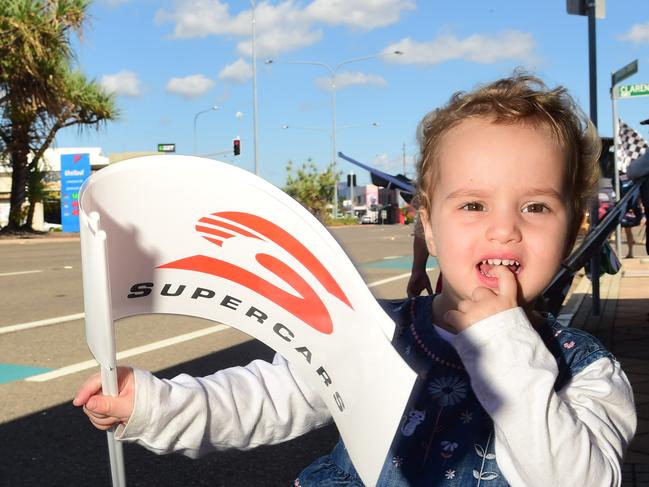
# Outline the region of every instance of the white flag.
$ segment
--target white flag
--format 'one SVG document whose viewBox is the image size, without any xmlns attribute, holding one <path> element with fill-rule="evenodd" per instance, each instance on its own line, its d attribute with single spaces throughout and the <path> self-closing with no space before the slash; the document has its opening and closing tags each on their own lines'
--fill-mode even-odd
<svg viewBox="0 0 649 487">
<path fill-rule="evenodd" d="M 195 157 L 166 155 L 136 158 L 110 166 L 89 177 L 80 192 L 84 296 L 87 340 L 93 354 L 105 369 L 115 370 L 114 320 L 139 314 L 160 313 L 196 316 L 231 325 L 266 343 L 292 363 L 307 383 L 322 396 L 329 408 L 359 474 L 367 486 L 376 483 L 416 377 L 390 343 L 395 323 L 385 314 L 338 243 L 305 208 L 271 184 L 243 170 L 224 163 Z"/>
</svg>

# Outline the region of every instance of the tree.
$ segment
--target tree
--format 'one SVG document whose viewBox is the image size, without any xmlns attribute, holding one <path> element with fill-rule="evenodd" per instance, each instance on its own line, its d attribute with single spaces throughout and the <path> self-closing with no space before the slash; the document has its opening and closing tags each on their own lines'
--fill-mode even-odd
<svg viewBox="0 0 649 487">
<path fill-rule="evenodd" d="M 93 80 L 88 80 L 75 65 L 69 39 L 74 31 L 80 38 L 86 21 L 89 0 L 9 0 L 0 2 L 0 154 L 12 167 L 12 182 L 9 221 L 6 230 L 17 230 L 21 224 L 22 208 L 32 184 L 40 184 L 38 163 L 60 129 L 70 126 L 97 127 L 118 116 L 113 95 L 107 93 Z M 32 194 L 39 193 L 36 187 L 31 190 Z"/>
<path fill-rule="evenodd" d="M 336 181 L 333 164 L 329 165 L 324 172 L 319 172 L 315 163 L 310 159 L 296 170 L 294 175 L 294 168 L 291 160 L 287 165 L 287 179 L 284 191 L 300 203 L 320 220 L 324 218 L 325 210 L 331 203 L 334 196 L 334 187 Z"/>
</svg>

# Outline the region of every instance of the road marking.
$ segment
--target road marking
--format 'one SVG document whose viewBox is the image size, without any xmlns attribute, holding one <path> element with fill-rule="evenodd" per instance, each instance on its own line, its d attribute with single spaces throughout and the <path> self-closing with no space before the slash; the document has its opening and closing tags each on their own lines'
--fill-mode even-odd
<svg viewBox="0 0 649 487">
<path fill-rule="evenodd" d="M 0 363 L 0 384 L 3 384 L 18 381 L 35 374 L 44 373 L 52 370 L 51 368 L 37 367 L 22 365 Z"/>
<path fill-rule="evenodd" d="M 403 279 L 410 276 L 412 274 L 410 273 L 404 273 L 406 274 L 402 274 L 381 280 L 366 284 L 368 288 L 370 288 L 378 286 L 394 281 L 398 280 Z"/>
<path fill-rule="evenodd" d="M 0 335 L 8 333 L 41 327 L 61 323 L 79 320 L 85 318 L 85 313 L 78 313 L 76 314 L 68 315 L 19 324 L 0 327 Z M 402 274 L 385 279 L 370 283 L 366 283 L 368 288 L 376 287 L 387 283 L 406 278 L 410 276 L 410 272 Z M 435 268 L 427 268 L 427 271 L 433 270 Z"/>
<path fill-rule="evenodd" d="M 197 338 L 222 331 L 229 328 L 225 324 L 212 327 L 181 335 L 117 353 L 116 356 L 118 360 L 160 349 Z M 32 376 L 25 379 L 26 381 L 35 382 L 43 382 L 92 368 L 97 366 L 97 362 L 94 359 L 63 367 L 49 372 Z M 83 312 L 77 314 L 64 316 L 27 323 L 8 326 L 0 328 L 0 334 L 18 331 L 65 322 L 83 319 L 85 315 Z M 376 287 L 391 282 L 409 277 L 411 273 L 406 273 L 366 284 L 368 288 Z M 433 270 L 433 268 L 429 268 L 426 270 Z"/>
<path fill-rule="evenodd" d="M 25 323 L 0 327 L 0 335 L 13 332 L 45 326 L 83 319 L 86 315 L 83 313 L 78 313 L 76 314 L 68 315 L 47 319 Z"/>
<path fill-rule="evenodd" d="M 367 287 L 370 288 L 375 287 L 391 282 L 409 277 L 410 277 L 411 273 L 409 272 L 407 273 L 401 274 L 388 278 L 370 283 L 367 283 Z M 436 268 L 430 267 L 425 269 L 428 271 L 432 271 Z"/>
<path fill-rule="evenodd" d="M 0 273 L 0 277 L 14 276 L 19 275 L 27 274 L 40 273 L 44 271 L 40 270 L 31 270 L 29 271 L 21 271 L 5 273 Z"/>
<path fill-rule="evenodd" d="M 119 360 L 170 346 L 197 338 L 220 332 L 230 328 L 230 327 L 221 324 L 215 326 L 180 335 L 123 351 L 116 354 L 117 360 Z M 23 380 L 31 382 L 43 382 L 51 380 L 92 368 L 97 367 L 97 363 L 94 359 L 63 367 L 49 372 L 29 377 Z"/>
</svg>

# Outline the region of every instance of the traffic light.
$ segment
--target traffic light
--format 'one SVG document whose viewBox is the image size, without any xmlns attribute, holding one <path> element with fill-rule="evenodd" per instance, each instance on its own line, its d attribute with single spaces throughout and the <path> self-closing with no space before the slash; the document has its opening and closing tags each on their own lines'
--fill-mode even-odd
<svg viewBox="0 0 649 487">
<path fill-rule="evenodd" d="M 356 181 L 356 175 L 354 174 L 348 174 L 347 177 L 347 186 L 350 187 L 355 187 L 357 186 Z"/>
<path fill-rule="evenodd" d="M 235 156 L 241 155 L 240 154 L 240 149 L 241 145 L 240 143 L 240 139 L 234 139 L 233 142 L 233 152 Z"/>
</svg>

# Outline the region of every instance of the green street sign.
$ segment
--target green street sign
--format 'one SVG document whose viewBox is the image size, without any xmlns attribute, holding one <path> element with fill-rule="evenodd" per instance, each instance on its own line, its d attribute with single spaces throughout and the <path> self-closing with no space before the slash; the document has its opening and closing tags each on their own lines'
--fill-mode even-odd
<svg viewBox="0 0 649 487">
<path fill-rule="evenodd" d="M 638 63 L 637 59 L 632 62 L 628 64 L 614 73 L 612 74 L 612 78 L 611 87 L 616 85 L 633 74 L 637 73 L 638 69 Z"/>
<path fill-rule="evenodd" d="M 175 152 L 176 149 L 175 144 L 171 143 L 161 143 L 163 144 L 158 144 L 157 148 L 158 152 Z"/>
<path fill-rule="evenodd" d="M 649 96 L 649 83 L 636 83 L 638 84 L 624 85 L 619 86 L 618 90 L 618 98 L 627 98 L 634 97 Z"/>
</svg>

